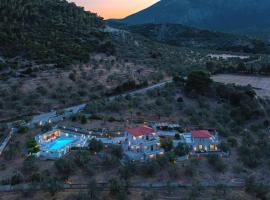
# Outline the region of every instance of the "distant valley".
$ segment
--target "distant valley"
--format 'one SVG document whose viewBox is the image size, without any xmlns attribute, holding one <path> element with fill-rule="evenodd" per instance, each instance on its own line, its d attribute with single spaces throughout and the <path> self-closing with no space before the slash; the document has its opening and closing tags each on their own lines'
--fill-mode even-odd
<svg viewBox="0 0 270 200">
<path fill-rule="evenodd" d="M 270 53 L 270 48 L 268 43 L 261 40 L 252 39 L 245 36 L 241 36 L 233 34 L 228 34 L 214 31 L 210 31 L 186 26 L 179 24 L 172 24 L 168 23 L 156 24 L 152 23 L 135 25 L 131 25 L 117 22 L 110 20 L 109 19 L 108 24 L 113 27 L 129 31 L 133 33 L 140 34 L 154 41 L 161 42 L 166 44 L 184 47 L 209 49 L 216 50 L 237 52 L 250 53 Z"/>
</svg>

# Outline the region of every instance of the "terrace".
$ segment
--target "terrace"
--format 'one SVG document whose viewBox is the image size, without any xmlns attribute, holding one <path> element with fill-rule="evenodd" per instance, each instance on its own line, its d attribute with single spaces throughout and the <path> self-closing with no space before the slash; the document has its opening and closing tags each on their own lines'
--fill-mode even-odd
<svg viewBox="0 0 270 200">
<path fill-rule="evenodd" d="M 35 156 L 47 159 L 56 159 L 61 157 L 68 153 L 72 147 L 84 147 L 88 145 L 88 140 L 90 139 L 90 135 L 86 136 L 87 135 L 80 134 L 73 132 L 57 129 L 53 129 L 53 130 L 43 134 L 41 134 L 35 137 L 35 139 L 40 147 L 40 151 Z"/>
</svg>

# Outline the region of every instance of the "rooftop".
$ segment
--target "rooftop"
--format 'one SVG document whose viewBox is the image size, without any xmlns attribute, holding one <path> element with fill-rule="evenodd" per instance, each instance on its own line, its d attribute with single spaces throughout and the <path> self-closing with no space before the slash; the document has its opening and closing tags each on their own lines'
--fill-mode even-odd
<svg viewBox="0 0 270 200">
<path fill-rule="evenodd" d="M 211 133 L 207 130 L 195 130 L 197 131 L 192 131 L 192 137 L 195 138 L 208 138 L 212 137 Z"/>
<path fill-rule="evenodd" d="M 146 135 L 154 132 L 154 129 L 147 126 L 139 126 L 141 127 L 130 128 L 129 127 L 126 131 L 132 135 L 136 137 L 139 136 Z"/>
</svg>

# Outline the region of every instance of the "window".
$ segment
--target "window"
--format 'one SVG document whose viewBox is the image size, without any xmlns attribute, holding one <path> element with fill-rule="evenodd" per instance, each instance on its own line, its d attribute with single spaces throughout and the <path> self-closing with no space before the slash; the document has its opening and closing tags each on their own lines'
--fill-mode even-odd
<svg viewBox="0 0 270 200">
<path fill-rule="evenodd" d="M 210 150 L 215 150 L 215 145 L 214 144 L 210 144 Z"/>
<path fill-rule="evenodd" d="M 199 145 L 199 150 L 202 150 L 203 148 L 203 146 L 201 145 Z"/>
</svg>

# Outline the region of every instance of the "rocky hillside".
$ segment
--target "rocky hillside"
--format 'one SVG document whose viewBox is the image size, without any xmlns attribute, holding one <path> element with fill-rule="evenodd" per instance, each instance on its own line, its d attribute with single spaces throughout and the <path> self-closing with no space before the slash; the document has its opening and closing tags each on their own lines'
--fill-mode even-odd
<svg viewBox="0 0 270 200">
<path fill-rule="evenodd" d="M 248 38 L 248 37 L 211 31 L 194 28 L 178 24 L 170 24 L 166 23 L 160 24 L 148 24 L 132 25 L 110 21 L 108 21 L 108 24 L 113 27 L 126 30 L 130 32 L 142 35 L 152 40 L 163 43 L 173 45 L 184 47 L 195 48 L 199 48 L 217 50 L 230 51 L 234 52 L 257 53 L 269 53 L 269 46 L 265 42 L 258 40 Z"/>
<path fill-rule="evenodd" d="M 208 1 L 202 0 L 162 0 L 146 9 L 132 15 L 122 20 L 122 22 L 135 24 L 154 23 L 162 23 L 166 22 L 171 23 L 178 23 L 199 28 L 228 32 L 232 32 L 257 35 L 262 36 L 267 36 L 269 39 L 269 23 L 270 25 L 269 15 L 270 1 L 266 0 L 206 0 Z"/>
<path fill-rule="evenodd" d="M 89 52 L 98 51 L 107 51 L 106 46 L 106 35 L 98 29 L 104 24 L 102 19 L 95 14 L 86 11 L 82 8 L 78 7 L 73 3 L 69 3 L 64 0 L 0 0 L 0 56 L 2 69 L 5 60 L 10 59 L 29 61 L 41 64 L 56 64 L 61 65 L 68 64 L 74 61 L 84 61 L 89 59 Z"/>
</svg>

